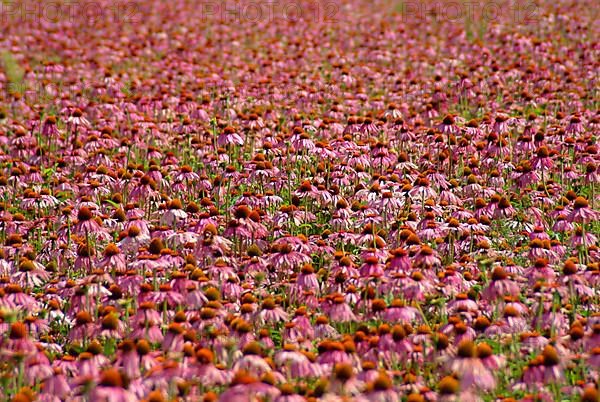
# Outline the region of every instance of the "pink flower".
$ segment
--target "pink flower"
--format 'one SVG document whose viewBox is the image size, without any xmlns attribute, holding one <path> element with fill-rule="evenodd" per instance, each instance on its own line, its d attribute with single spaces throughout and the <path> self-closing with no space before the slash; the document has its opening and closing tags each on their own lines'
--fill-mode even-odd
<svg viewBox="0 0 600 402">
<path fill-rule="evenodd" d="M 361 277 L 366 278 L 376 278 L 384 276 L 384 271 L 382 266 L 378 261 L 377 257 L 372 256 L 365 259 L 363 266 L 359 270 Z"/>
<path fill-rule="evenodd" d="M 111 243 L 105 247 L 103 259 L 98 262 L 98 267 L 113 272 L 125 273 L 127 269 L 126 260 L 125 255 L 121 253 L 119 248 L 115 243 Z"/>
<path fill-rule="evenodd" d="M 302 269 L 296 280 L 297 285 L 301 288 L 305 290 L 319 290 L 319 285 L 316 274 L 315 275 L 314 269 L 312 265 L 306 264 Z"/>
<path fill-rule="evenodd" d="M 405 303 L 398 299 L 394 299 L 392 302 L 382 314 L 382 319 L 388 322 L 400 322 L 413 323 L 421 319 L 419 311 L 415 308 L 410 306 L 405 305 Z"/>
<path fill-rule="evenodd" d="M 83 311 L 79 311 L 76 315 L 75 320 L 75 325 L 71 329 L 69 333 L 69 337 L 74 340 L 83 340 L 90 339 L 94 333 L 95 329 L 93 322 L 92 316 L 87 312 Z"/>
<path fill-rule="evenodd" d="M 264 323 L 273 323 L 288 320 L 288 315 L 281 307 L 277 306 L 272 298 L 268 298 L 263 301 L 261 307 L 262 307 L 261 311 L 257 315 L 259 322 Z"/>
<path fill-rule="evenodd" d="M 342 322 L 357 321 L 357 318 L 348 304 L 346 304 L 345 298 L 341 295 L 334 295 L 329 297 L 329 301 L 328 301 L 322 306 L 323 310 L 327 313 L 331 320 L 335 322 Z"/>
<path fill-rule="evenodd" d="M 68 123 L 70 127 L 74 127 L 76 131 L 79 126 L 86 128 L 90 128 L 90 124 L 88 120 L 84 117 L 82 112 L 79 108 L 75 108 L 72 113 L 67 119 L 67 123 Z"/>
<path fill-rule="evenodd" d="M 124 384 L 121 374 L 115 369 L 108 369 L 102 372 L 100 380 L 97 386 L 91 391 L 90 396 L 92 400 L 111 402 L 134 402 L 138 400 L 133 393 L 123 388 Z"/>
<path fill-rule="evenodd" d="M 57 397 L 61 399 L 65 399 L 71 392 L 71 388 L 64 373 L 58 368 L 53 369 L 53 375 L 50 376 L 43 381 L 42 392 L 44 394 L 51 395 Z"/>
<path fill-rule="evenodd" d="M 25 358 L 33 356 L 37 353 L 37 349 L 34 343 L 29 338 L 27 328 L 22 322 L 16 322 L 11 324 L 8 333 L 8 337 L 3 340 L 0 344 L 0 357 L 11 361 L 14 358 Z"/>
<path fill-rule="evenodd" d="M 552 160 L 549 156 L 550 152 L 546 146 L 542 146 L 537 149 L 536 153 L 536 157 L 534 157 L 531 161 L 533 168 L 543 171 L 546 171 L 552 168 L 554 164 Z"/>
<path fill-rule="evenodd" d="M 41 264 L 35 261 L 25 259 L 19 263 L 19 271 L 12 276 L 15 282 L 22 286 L 26 288 L 30 288 L 39 287 L 49 279 L 49 274 Z"/>
<path fill-rule="evenodd" d="M 468 389 L 472 387 L 483 390 L 491 390 L 496 387 L 496 383 L 491 371 L 485 367 L 481 360 L 477 355 L 477 349 L 474 343 L 469 340 L 463 340 L 458 346 L 457 357 L 453 359 L 449 362 L 449 369 L 458 374 L 462 389 Z"/>
<path fill-rule="evenodd" d="M 263 398 L 273 400 L 278 397 L 281 393 L 277 388 L 264 382 L 260 382 L 252 375 L 244 371 L 242 371 L 235 374 L 228 389 L 220 395 L 219 400 L 221 402 L 229 402 L 227 401 L 239 402 L 246 401 L 250 398 Z"/>
<path fill-rule="evenodd" d="M 486 298 L 495 299 L 500 298 L 504 296 L 518 296 L 520 292 L 518 284 L 508 278 L 508 275 L 504 269 L 500 267 L 496 267 L 493 271 L 491 276 L 491 280 L 489 284 L 486 288 L 483 293 Z"/>
<path fill-rule="evenodd" d="M 102 318 L 99 326 L 96 330 L 96 336 L 104 338 L 110 338 L 119 340 L 122 339 L 125 329 L 125 324 L 121 321 L 117 315 L 113 313 L 109 313 L 104 317 Z"/>
<path fill-rule="evenodd" d="M 183 334 L 185 330 L 180 324 L 176 323 L 169 324 L 169 326 L 165 336 L 162 342 L 162 349 L 172 352 L 182 352 L 184 344 Z"/>
<path fill-rule="evenodd" d="M 588 202 L 585 198 L 581 197 L 577 197 L 574 202 L 574 206 L 572 211 L 568 217 L 571 222 L 584 223 L 588 223 L 595 220 L 599 219 L 600 215 L 596 211 L 592 209 L 588 206 Z"/>
<path fill-rule="evenodd" d="M 140 363 L 140 359 L 136 349 L 135 342 L 128 340 L 124 340 L 119 346 L 119 352 L 117 358 L 115 362 L 115 366 L 120 367 L 129 379 L 135 379 L 141 377 Z"/>
</svg>

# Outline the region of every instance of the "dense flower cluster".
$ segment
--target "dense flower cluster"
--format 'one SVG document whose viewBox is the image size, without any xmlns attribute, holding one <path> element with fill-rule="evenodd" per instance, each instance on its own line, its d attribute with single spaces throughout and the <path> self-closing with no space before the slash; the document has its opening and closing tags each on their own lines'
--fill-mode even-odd
<svg viewBox="0 0 600 402">
<path fill-rule="evenodd" d="M 447 20 L 434 13 L 408 15 L 384 2 L 352 1 L 338 7 L 335 23 L 306 12 L 304 18 L 224 21 L 191 2 L 150 0 L 136 6 L 137 20 L 2 19 L 0 95 L 0 391 L 13 401 L 255 401 L 370 401 L 597 400 L 600 365 L 600 196 L 598 33 L 591 1 L 562 0 L 536 3 L 536 22 L 514 21 L 513 14 L 499 13 L 495 19 Z"/>
</svg>

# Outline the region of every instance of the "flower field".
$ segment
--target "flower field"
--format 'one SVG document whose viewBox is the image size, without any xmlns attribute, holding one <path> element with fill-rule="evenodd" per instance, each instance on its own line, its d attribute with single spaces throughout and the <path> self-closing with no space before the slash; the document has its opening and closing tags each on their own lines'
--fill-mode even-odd
<svg viewBox="0 0 600 402">
<path fill-rule="evenodd" d="M 241 401 L 409 401 L 600 401 L 600 28 L 597 5 L 591 0 L 452 2 L 374 0 L 229 1 L 39 2 L 0 2 L 0 400 L 20 402 Z"/>
</svg>

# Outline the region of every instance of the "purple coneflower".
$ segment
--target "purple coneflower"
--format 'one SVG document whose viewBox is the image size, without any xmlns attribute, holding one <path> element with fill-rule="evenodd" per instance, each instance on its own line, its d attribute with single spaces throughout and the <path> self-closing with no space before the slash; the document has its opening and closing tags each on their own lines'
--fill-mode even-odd
<svg viewBox="0 0 600 402">
<path fill-rule="evenodd" d="M 580 196 L 575 199 L 573 209 L 568 218 L 571 222 L 584 223 L 588 223 L 595 220 L 599 219 L 599 214 L 594 210 L 590 208 L 588 202 L 585 198 Z"/>
</svg>

